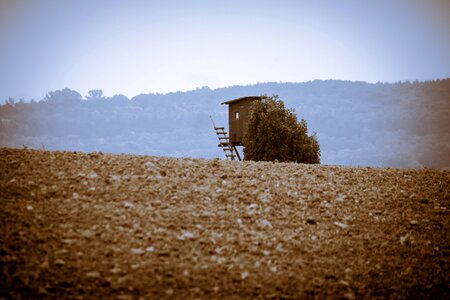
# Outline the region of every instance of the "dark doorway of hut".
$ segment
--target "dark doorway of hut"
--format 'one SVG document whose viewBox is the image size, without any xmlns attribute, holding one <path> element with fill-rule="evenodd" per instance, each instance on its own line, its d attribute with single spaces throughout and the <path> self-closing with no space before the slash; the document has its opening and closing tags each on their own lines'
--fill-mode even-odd
<svg viewBox="0 0 450 300">
<path fill-rule="evenodd" d="M 241 160 L 237 146 L 243 146 L 242 141 L 248 126 L 248 122 L 250 117 L 251 106 L 254 101 L 259 101 L 266 97 L 262 96 L 246 96 L 221 103 L 229 105 L 228 119 L 229 127 L 229 137 L 224 127 L 217 127 L 211 117 L 214 129 L 219 139 L 219 145 L 223 150 L 227 159 L 234 160 L 236 157 Z"/>
</svg>

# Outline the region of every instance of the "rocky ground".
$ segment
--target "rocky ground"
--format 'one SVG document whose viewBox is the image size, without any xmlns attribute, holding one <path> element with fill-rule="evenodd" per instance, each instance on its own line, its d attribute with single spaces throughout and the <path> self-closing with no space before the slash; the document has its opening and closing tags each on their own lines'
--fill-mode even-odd
<svg viewBox="0 0 450 300">
<path fill-rule="evenodd" d="M 254 162 L 239 162 L 88 153 L 39 151 L 23 149 L 0 149 L 0 299 L 54 298 L 105 299 L 190 298 L 216 299 L 267 298 L 302 299 L 419 298 L 440 299 L 449 298 L 449 230 L 450 172 L 433 170 L 404 170 Z"/>
</svg>

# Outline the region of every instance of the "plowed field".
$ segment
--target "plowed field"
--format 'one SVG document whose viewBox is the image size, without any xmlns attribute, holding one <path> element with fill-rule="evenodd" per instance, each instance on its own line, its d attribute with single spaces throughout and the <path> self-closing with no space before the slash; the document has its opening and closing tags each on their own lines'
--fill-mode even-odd
<svg viewBox="0 0 450 300">
<path fill-rule="evenodd" d="M 302 299 L 418 298 L 441 299 L 448 298 L 450 277 L 449 236 L 450 171 L 385 169 L 256 162 L 243 162 L 87 153 L 41 151 L 22 149 L 0 149 L 0 298 L 25 299 L 33 298 L 134 299 L 189 298 L 214 299 L 269 298 Z"/>
</svg>

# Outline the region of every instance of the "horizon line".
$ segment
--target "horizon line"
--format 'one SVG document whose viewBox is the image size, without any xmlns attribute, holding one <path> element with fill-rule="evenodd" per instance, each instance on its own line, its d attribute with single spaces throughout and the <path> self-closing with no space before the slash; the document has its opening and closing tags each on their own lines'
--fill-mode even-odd
<svg viewBox="0 0 450 300">
<path fill-rule="evenodd" d="M 382 81 L 373 82 L 369 81 L 359 80 L 333 79 L 316 79 L 305 81 L 274 81 L 260 82 L 245 84 L 237 84 L 226 86 L 220 87 L 216 87 L 212 88 L 207 85 L 190 89 L 180 90 L 167 92 L 163 93 L 157 92 L 142 92 L 137 94 L 131 98 L 126 95 L 120 93 L 109 96 L 105 96 L 102 98 L 110 98 L 116 96 L 123 96 L 130 100 L 138 96 L 143 95 L 163 95 L 161 96 L 172 94 L 193 92 L 204 89 L 207 89 L 211 91 L 236 87 L 247 87 L 259 85 L 270 84 L 303 84 L 317 82 L 337 81 L 344 82 L 355 83 L 374 84 L 372 85 L 381 84 L 407 84 L 424 83 L 449 80 L 450 77 L 443 78 L 439 78 L 423 80 L 417 80 L 419 79 L 412 80 Z M 23 102 L 28 103 L 33 101 L 38 102 L 45 100 L 45 97 L 41 99 L 37 100 L 33 98 L 28 99 L 21 98 L 17 99 L 11 96 L 0 101 L 0 105 L 4 104 L 10 99 L 17 102 Z M 68 87 L 64 87 L 59 89 L 49 91 L 45 94 L 56 91 L 67 89 L 78 92 L 77 90 Z M 85 94 L 82 99 L 87 100 Z M 104 91 L 101 89 L 93 89 L 89 90 L 99 90 Z"/>
</svg>

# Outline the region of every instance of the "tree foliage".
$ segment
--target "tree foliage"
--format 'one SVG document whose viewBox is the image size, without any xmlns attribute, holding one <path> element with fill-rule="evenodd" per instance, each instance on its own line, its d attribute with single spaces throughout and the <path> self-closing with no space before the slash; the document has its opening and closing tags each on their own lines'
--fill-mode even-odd
<svg viewBox="0 0 450 300">
<path fill-rule="evenodd" d="M 314 163 L 320 163 L 320 147 L 315 133 L 310 136 L 308 135 L 307 122 L 303 119 L 298 123 L 294 109 L 289 109 L 285 108 L 284 102 L 280 100 L 276 94 L 272 96 L 264 98 L 260 101 L 253 102 L 250 114 L 249 122 L 243 143 L 245 160 L 264 161 L 272 161 L 277 160 L 283 162 Z"/>
<path fill-rule="evenodd" d="M 88 92 L 88 96 L 86 96 L 87 100 L 98 100 L 103 98 L 103 94 L 102 90 L 98 89 L 93 89 Z"/>
<path fill-rule="evenodd" d="M 65 88 L 61 90 L 52 91 L 48 93 L 47 94 L 44 99 L 44 100 L 48 102 L 53 103 L 59 102 L 62 103 L 70 101 L 81 101 L 82 97 L 77 91 L 69 89 L 70 88 Z"/>
</svg>

